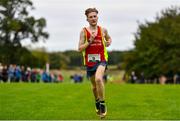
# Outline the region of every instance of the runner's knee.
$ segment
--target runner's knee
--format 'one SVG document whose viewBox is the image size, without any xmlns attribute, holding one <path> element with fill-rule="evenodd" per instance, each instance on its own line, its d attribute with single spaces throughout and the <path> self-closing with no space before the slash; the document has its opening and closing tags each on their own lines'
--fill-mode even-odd
<svg viewBox="0 0 180 121">
<path fill-rule="evenodd" d="M 103 80 L 102 77 L 96 77 L 95 81 L 97 82 L 95 83 L 102 83 Z"/>
</svg>

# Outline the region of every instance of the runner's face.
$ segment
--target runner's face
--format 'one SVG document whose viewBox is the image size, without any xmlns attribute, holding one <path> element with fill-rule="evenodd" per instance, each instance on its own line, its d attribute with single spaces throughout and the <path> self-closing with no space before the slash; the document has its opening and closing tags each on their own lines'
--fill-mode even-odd
<svg viewBox="0 0 180 121">
<path fill-rule="evenodd" d="M 88 14 L 87 20 L 91 26 L 96 26 L 97 25 L 98 17 L 96 12 L 92 12 Z"/>
</svg>

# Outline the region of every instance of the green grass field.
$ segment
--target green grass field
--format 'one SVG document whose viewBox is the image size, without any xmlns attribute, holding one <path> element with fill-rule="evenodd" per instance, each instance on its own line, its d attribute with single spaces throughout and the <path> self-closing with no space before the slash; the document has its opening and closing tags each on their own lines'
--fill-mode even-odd
<svg viewBox="0 0 180 121">
<path fill-rule="evenodd" d="M 0 119 L 3 120 L 7 119 L 18 120 L 39 120 L 37 119 L 46 120 L 48 119 L 53 120 L 62 120 L 66 119 L 71 120 L 75 119 L 79 120 L 83 119 L 86 120 L 97 120 L 100 118 L 95 114 L 94 101 L 93 96 L 91 92 L 91 88 L 90 83 L 87 82 L 82 84 L 70 84 L 66 83 L 56 84 L 46 84 L 42 83 L 36 84 L 21 83 L 17 84 L 10 84 L 0 83 Z M 126 119 L 131 120 L 141 119 L 145 120 L 162 119 L 180 119 L 180 85 L 142 85 L 120 84 L 112 84 L 108 83 L 106 86 L 106 100 L 108 108 L 108 114 L 106 118 L 107 120 L 112 119 L 117 119 L 122 120 Z"/>
</svg>

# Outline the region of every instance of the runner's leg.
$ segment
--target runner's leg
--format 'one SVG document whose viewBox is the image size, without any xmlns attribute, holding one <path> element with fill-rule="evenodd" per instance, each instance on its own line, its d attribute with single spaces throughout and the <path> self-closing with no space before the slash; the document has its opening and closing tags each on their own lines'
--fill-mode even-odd
<svg viewBox="0 0 180 121">
<path fill-rule="evenodd" d="M 105 93 L 104 84 L 103 77 L 105 70 L 106 66 L 100 65 L 99 65 L 95 74 L 95 79 L 97 90 L 97 91 L 99 98 L 100 101 L 99 102 L 100 106 L 99 104 L 100 116 L 100 118 L 104 118 L 106 116 L 107 112 L 107 108 L 105 102 Z"/>
<path fill-rule="evenodd" d="M 90 78 L 92 85 L 92 90 L 96 101 L 98 98 L 97 89 L 95 81 L 95 76 L 94 75 L 90 77 Z"/>
<path fill-rule="evenodd" d="M 103 101 L 105 98 L 104 86 L 103 77 L 105 70 L 106 67 L 101 65 L 99 65 L 95 74 L 95 79 L 97 91 L 98 96 L 100 101 Z"/>
<path fill-rule="evenodd" d="M 97 114 L 100 115 L 100 102 L 98 97 L 96 84 L 95 79 L 95 75 L 94 75 L 91 77 L 90 78 L 92 85 L 92 89 L 95 99 L 95 106 L 96 108 L 95 109 Z"/>
</svg>

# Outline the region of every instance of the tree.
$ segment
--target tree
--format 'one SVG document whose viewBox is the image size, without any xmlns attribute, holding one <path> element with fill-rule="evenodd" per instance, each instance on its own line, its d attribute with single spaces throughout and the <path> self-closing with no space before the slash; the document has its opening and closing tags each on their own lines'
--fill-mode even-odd
<svg viewBox="0 0 180 121">
<path fill-rule="evenodd" d="M 48 55 L 49 54 L 44 51 L 40 50 L 31 50 L 31 54 L 33 55 L 34 59 L 35 60 L 31 62 L 31 65 L 34 67 L 44 68 L 43 67 L 45 68 L 46 63 L 49 61 Z"/>
<path fill-rule="evenodd" d="M 180 8 L 176 6 L 173 6 L 162 11 L 160 15 L 156 17 L 155 22 L 148 22 L 148 21 L 144 24 L 140 24 L 137 33 L 135 33 L 135 43 L 134 41 L 135 46 L 134 50 L 130 52 L 126 58 L 126 70 L 130 72 L 130 71 L 134 70 L 140 73 L 140 72 L 144 72 L 146 77 L 152 77 L 156 76 L 173 74 L 178 73 L 180 72 L 180 40 Z"/>
<path fill-rule="evenodd" d="M 77 66 L 75 67 L 79 67 L 83 65 L 83 61 L 82 54 L 80 52 L 73 50 L 69 50 L 64 52 L 63 53 L 63 54 L 69 57 L 70 62 L 68 63 L 69 67 L 69 68 L 73 67 Z"/>
<path fill-rule="evenodd" d="M 36 19 L 32 16 L 30 16 L 28 11 L 29 9 L 33 9 L 33 3 L 29 0 L 1 0 L 0 3 L 0 44 L 1 48 L 8 46 L 9 47 L 13 47 L 21 48 L 21 41 L 26 40 L 24 39 L 29 39 L 33 42 L 37 42 L 41 39 L 47 39 L 49 35 L 48 34 L 48 33 L 44 31 L 44 27 L 46 27 L 46 20 L 43 18 Z M 2 56 L 6 57 L 7 53 L 10 55 L 12 55 L 14 54 L 14 50 L 9 50 Z"/>
<path fill-rule="evenodd" d="M 123 58 L 123 53 L 126 53 L 122 51 L 113 50 L 115 51 L 111 51 L 107 53 L 109 54 L 108 61 L 108 65 L 117 65 L 117 68 L 120 69 L 121 69 L 121 65 Z"/>
<path fill-rule="evenodd" d="M 68 67 L 70 61 L 69 56 L 65 55 L 61 52 L 51 52 L 53 53 L 49 53 L 49 58 L 50 68 L 53 69 L 59 69 L 63 68 L 64 69 Z"/>
</svg>

